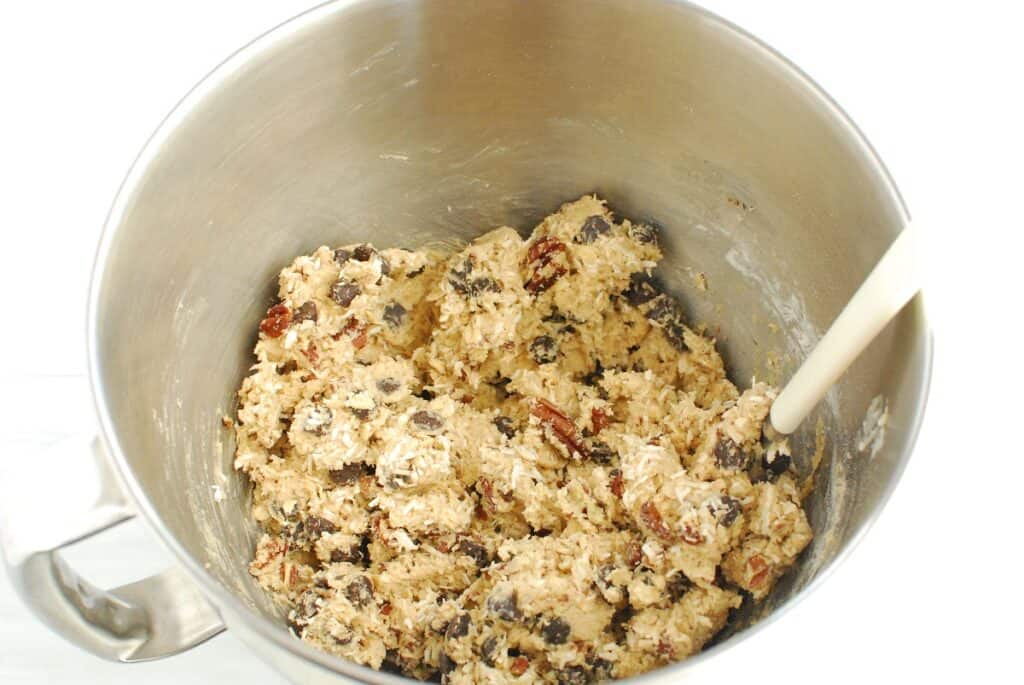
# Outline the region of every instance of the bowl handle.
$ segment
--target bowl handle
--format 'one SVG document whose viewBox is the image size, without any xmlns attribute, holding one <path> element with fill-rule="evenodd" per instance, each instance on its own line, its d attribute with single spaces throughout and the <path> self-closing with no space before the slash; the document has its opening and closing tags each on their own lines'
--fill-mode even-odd
<svg viewBox="0 0 1024 685">
<path fill-rule="evenodd" d="M 24 461 L 35 477 L 3 477 L 0 482 L 0 544 L 13 585 L 21 598 L 43 623 L 72 643 L 100 657 L 113 661 L 136 662 L 169 656 L 199 644 L 225 629 L 221 618 L 180 569 L 172 568 L 153 576 L 108 591 L 96 587 L 81 578 L 61 556 L 59 549 L 90 537 L 134 516 L 98 439 L 71 438 L 60 441 L 37 455 L 11 455 L 8 459 Z"/>
</svg>

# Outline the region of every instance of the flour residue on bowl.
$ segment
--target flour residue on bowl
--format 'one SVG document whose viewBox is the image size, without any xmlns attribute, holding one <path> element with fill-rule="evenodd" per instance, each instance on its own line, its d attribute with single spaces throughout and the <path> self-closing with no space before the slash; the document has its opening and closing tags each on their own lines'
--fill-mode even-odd
<svg viewBox="0 0 1024 685">
<path fill-rule="evenodd" d="M 855 440 L 856 448 L 859 453 L 871 460 L 878 454 L 884 443 L 889 416 L 888 402 L 884 396 L 878 395 L 871 400 Z"/>
</svg>

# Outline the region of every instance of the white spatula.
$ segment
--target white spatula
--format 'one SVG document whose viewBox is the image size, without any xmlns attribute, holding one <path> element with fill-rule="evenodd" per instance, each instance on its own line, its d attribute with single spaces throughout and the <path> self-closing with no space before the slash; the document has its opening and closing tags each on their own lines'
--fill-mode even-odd
<svg viewBox="0 0 1024 685">
<path fill-rule="evenodd" d="M 857 357 L 887 324 L 921 288 L 916 235 L 912 225 L 908 225 L 893 243 L 774 402 L 770 416 L 772 427 L 781 434 L 791 434 Z"/>
</svg>

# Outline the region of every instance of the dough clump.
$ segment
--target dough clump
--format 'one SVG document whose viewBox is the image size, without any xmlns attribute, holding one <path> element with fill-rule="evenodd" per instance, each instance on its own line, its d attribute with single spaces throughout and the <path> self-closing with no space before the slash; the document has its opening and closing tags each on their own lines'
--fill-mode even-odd
<svg viewBox="0 0 1024 685">
<path fill-rule="evenodd" d="M 456 253 L 353 245 L 300 256 L 279 275 L 279 301 L 261 323 L 255 365 L 239 391 L 236 465 L 254 484 L 252 515 L 263 530 L 250 570 L 262 587 L 287 606 L 294 633 L 321 649 L 363 664 L 448 683 L 544 682 L 574 685 L 632 676 L 696 654 L 723 627 L 745 593 L 761 600 L 812 538 L 786 444 L 768 442 L 761 433 L 776 390 L 761 382 L 741 391 L 730 381 L 713 341 L 688 327 L 680 302 L 663 292 L 651 275 L 662 256 L 655 228 L 614 218 L 600 199 L 587 195 L 546 218 L 525 240 L 511 227 L 491 231 Z"/>
</svg>

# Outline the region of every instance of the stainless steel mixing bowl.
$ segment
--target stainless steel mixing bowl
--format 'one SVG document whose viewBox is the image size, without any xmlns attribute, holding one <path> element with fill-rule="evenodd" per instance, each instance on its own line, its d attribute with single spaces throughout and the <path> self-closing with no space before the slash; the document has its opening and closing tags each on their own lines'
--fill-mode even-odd
<svg viewBox="0 0 1024 685">
<path fill-rule="evenodd" d="M 431 240 L 467 238 L 503 223 L 526 229 L 565 201 L 596 190 L 622 215 L 661 225 L 668 251 L 661 277 L 686 301 L 692 321 L 712 324 L 735 379 L 785 380 L 908 219 L 896 189 L 873 151 L 840 109 L 794 66 L 750 35 L 690 4 L 665 0 L 366 0 L 329 2 L 268 34 L 229 59 L 184 100 L 144 149 L 114 204 L 98 255 L 90 298 L 88 355 L 103 443 L 95 467 L 52 476 L 56 482 L 96 496 L 64 501 L 45 526 L 8 516 L 3 541 L 16 585 L 40 616 L 72 641 L 102 656 L 129 661 L 164 656 L 203 640 L 226 626 L 296 682 L 402 681 L 320 653 L 291 637 L 282 616 L 246 573 L 258 531 L 249 519 L 247 485 L 232 472 L 232 441 L 220 418 L 232 412 L 235 390 L 250 365 L 255 326 L 271 301 L 276 272 L 294 256 L 318 245 L 370 241 L 382 246 L 416 246 Z M 816 538 L 795 571 L 774 591 L 757 626 L 742 628 L 758 616 L 744 615 L 717 645 L 691 660 L 645 676 L 650 682 L 713 668 L 736 643 L 753 637 L 812 587 L 847 553 L 884 505 L 905 466 L 921 420 L 930 368 L 930 336 L 919 299 L 911 304 L 850 370 L 795 439 L 798 454 L 812 454 L 818 425 L 827 439 L 822 466 L 809 507 Z M 124 518 L 136 510 L 179 559 L 182 568 L 106 593 L 80 580 L 54 550 Z M 693 286 L 697 271 L 707 278 L 707 292 Z"/>
</svg>

